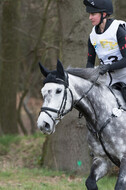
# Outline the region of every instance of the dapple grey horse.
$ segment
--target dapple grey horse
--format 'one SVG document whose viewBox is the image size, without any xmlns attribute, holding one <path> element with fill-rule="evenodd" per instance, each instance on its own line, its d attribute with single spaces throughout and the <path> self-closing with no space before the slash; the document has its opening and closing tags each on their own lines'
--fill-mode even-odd
<svg viewBox="0 0 126 190">
<path fill-rule="evenodd" d="M 37 123 L 38 127 L 43 133 L 50 134 L 55 132 L 55 127 L 60 120 L 70 111 L 74 108 L 78 109 L 85 117 L 87 122 L 88 132 L 88 140 L 89 146 L 93 154 L 93 161 L 91 169 L 90 174 L 86 181 L 86 186 L 88 190 L 98 190 L 96 182 L 101 178 L 106 175 L 112 164 L 113 163 L 119 167 L 119 173 L 116 185 L 114 190 L 126 190 L 126 118 L 125 103 L 119 91 L 106 86 L 106 85 L 101 82 L 101 76 L 99 76 L 99 68 L 94 69 L 69 68 L 65 71 L 62 64 L 59 60 L 57 63 L 57 69 L 54 71 L 50 71 L 43 67 L 40 63 L 40 68 L 42 73 L 45 77 L 44 86 L 41 91 L 44 101 Z"/>
</svg>

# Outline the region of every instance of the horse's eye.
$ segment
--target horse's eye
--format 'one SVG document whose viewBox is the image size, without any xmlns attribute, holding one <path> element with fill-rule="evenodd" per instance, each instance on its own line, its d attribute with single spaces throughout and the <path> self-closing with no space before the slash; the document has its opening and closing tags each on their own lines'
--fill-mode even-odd
<svg viewBox="0 0 126 190">
<path fill-rule="evenodd" d="M 56 92 L 56 94 L 60 94 L 62 90 L 63 89 L 57 89 Z"/>
</svg>

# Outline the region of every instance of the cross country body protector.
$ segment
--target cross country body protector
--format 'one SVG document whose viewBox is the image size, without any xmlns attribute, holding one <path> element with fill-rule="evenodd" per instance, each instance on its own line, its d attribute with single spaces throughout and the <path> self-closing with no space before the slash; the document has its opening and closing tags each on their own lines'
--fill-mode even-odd
<svg viewBox="0 0 126 190">
<path fill-rule="evenodd" d="M 97 55 L 101 62 L 101 64 L 115 64 L 113 63 L 123 58 L 120 52 L 117 40 L 117 31 L 120 24 L 126 26 L 126 24 L 124 21 L 118 20 L 114 20 L 107 30 L 103 33 L 102 34 L 98 34 L 95 32 L 95 28 L 94 26 L 90 35 L 90 38 L 91 42 L 95 49 Z M 121 82 L 122 82 L 126 83 L 126 68 L 122 68 L 124 69 L 115 70 L 114 72 L 111 72 L 112 83 Z M 108 82 L 110 81 L 110 77 L 108 75 Z"/>
</svg>

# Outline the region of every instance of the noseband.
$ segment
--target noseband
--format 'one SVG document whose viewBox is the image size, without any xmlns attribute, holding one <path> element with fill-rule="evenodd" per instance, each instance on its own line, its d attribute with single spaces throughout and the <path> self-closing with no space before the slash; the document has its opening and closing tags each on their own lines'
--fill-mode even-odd
<svg viewBox="0 0 126 190">
<path fill-rule="evenodd" d="M 56 121 L 57 120 L 61 120 L 61 118 L 73 109 L 73 94 L 70 88 L 69 87 L 68 79 L 68 75 L 69 74 L 65 73 L 66 74 L 65 77 L 65 81 L 61 80 L 63 79 L 58 78 L 56 79 L 58 84 L 58 82 L 60 83 L 61 81 L 64 86 L 64 93 L 63 97 L 59 110 L 52 108 L 46 107 L 42 107 L 40 113 L 43 112 L 45 112 L 52 120 L 55 125 Z M 71 95 L 71 99 L 72 101 L 71 106 L 66 112 L 65 109 L 67 101 L 67 89 L 68 89 Z M 54 119 L 48 111 L 50 111 L 56 113 L 57 113 L 57 117 Z"/>
</svg>

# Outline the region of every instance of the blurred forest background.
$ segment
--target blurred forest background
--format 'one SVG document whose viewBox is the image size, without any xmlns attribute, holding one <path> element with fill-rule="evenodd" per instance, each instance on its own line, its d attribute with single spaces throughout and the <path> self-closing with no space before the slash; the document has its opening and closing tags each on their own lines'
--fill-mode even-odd
<svg viewBox="0 0 126 190">
<path fill-rule="evenodd" d="M 70 65 L 74 67 L 85 67 L 87 55 L 87 40 L 92 27 L 88 19 L 88 15 L 83 4 L 83 0 L 5 0 L 0 0 L 0 79 L 0 135 L 11 134 L 22 134 L 26 135 L 35 133 L 37 131 L 36 122 L 42 102 L 40 91 L 42 87 L 42 82 L 43 78 L 39 72 L 38 63 L 40 60 L 50 70 L 55 69 L 58 57 L 62 61 L 65 68 Z M 54 168 L 68 170 L 78 170 L 77 165 L 80 170 L 84 170 L 86 173 L 89 169 L 90 163 L 90 159 L 86 141 L 86 130 L 84 118 L 80 120 L 77 117 L 77 112 L 73 111 L 59 126 L 55 134 L 49 137 L 47 137 L 43 148 L 43 160 L 42 158 L 43 165 L 47 165 Z M 126 0 L 112 0 L 115 8 L 114 15 L 118 19 L 126 20 Z M 85 167 L 82 166 L 83 161 L 87 163 Z"/>
</svg>

